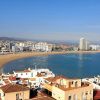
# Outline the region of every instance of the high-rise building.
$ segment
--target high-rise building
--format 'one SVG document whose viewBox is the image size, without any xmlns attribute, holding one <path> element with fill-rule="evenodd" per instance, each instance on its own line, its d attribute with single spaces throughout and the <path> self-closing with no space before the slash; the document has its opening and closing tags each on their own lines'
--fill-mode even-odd
<svg viewBox="0 0 100 100">
<path fill-rule="evenodd" d="M 82 50 L 89 50 L 89 45 L 88 41 L 84 38 L 80 38 L 79 49 Z"/>
<path fill-rule="evenodd" d="M 90 42 L 86 41 L 86 50 L 87 50 L 91 49 L 89 47 L 89 43 Z"/>
</svg>

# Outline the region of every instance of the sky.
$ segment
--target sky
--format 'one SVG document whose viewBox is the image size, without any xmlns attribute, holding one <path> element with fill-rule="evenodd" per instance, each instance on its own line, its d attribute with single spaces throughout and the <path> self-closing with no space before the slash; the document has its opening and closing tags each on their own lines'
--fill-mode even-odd
<svg viewBox="0 0 100 100">
<path fill-rule="evenodd" d="M 84 37 L 89 40 L 94 41 L 100 41 L 100 0 L 0 0 L 0 37 L 12 37 L 23 38 L 32 39 L 51 40 L 65 40 L 63 41 L 70 40 L 79 40 L 80 37 Z"/>
</svg>

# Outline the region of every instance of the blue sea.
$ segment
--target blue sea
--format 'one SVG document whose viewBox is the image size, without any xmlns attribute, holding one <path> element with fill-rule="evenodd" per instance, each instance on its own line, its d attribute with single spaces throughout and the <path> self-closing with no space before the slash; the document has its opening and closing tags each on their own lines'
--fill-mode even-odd
<svg viewBox="0 0 100 100">
<path fill-rule="evenodd" d="M 4 67 L 0 69 L 1 72 L 8 73 L 12 73 L 14 71 L 18 70 L 22 70 L 26 69 L 30 67 L 31 68 L 35 68 L 36 65 L 36 68 L 48 68 L 53 71 L 56 75 L 63 75 L 70 78 L 78 78 L 93 77 L 99 75 L 100 75 L 100 53 L 95 53 L 93 54 L 64 54 L 54 55 L 42 56 L 26 58 L 21 59 L 10 62 L 5 65 L 4 66 Z"/>
</svg>

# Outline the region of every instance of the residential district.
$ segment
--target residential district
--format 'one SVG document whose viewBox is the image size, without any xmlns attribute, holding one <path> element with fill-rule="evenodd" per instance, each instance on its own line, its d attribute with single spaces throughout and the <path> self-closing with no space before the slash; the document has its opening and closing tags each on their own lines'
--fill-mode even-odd
<svg viewBox="0 0 100 100">
<path fill-rule="evenodd" d="M 35 69 L 30 69 L 30 68 L 20 71 L 13 71 L 13 73 L 11 74 L 5 74 L 3 72 L 0 76 L 0 100 L 99 100 L 100 98 L 100 76 L 95 77 L 91 78 L 78 79 L 76 78 L 70 78 L 62 76 L 57 76 L 50 70 L 46 68 L 47 69 L 41 68 L 43 69 L 37 69 L 35 66 Z"/>
</svg>

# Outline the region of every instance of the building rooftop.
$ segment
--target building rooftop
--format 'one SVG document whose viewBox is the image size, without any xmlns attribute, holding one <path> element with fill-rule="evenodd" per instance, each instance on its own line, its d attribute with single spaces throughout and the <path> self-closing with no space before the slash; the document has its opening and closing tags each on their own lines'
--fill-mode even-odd
<svg viewBox="0 0 100 100">
<path fill-rule="evenodd" d="M 47 72 L 39 72 L 41 73 L 37 73 L 37 77 L 42 77 L 46 76 Z"/>
<path fill-rule="evenodd" d="M 79 86 L 73 86 L 75 87 L 71 86 L 73 81 L 73 80 L 77 80 L 79 79 L 70 79 L 63 76 L 57 76 L 53 78 L 54 77 L 51 77 L 46 79 L 47 83 L 47 84 L 50 84 L 46 87 L 50 88 L 48 87 L 54 86 L 59 88 L 64 91 L 73 90 L 71 89 L 76 89 L 89 86 L 89 83 L 87 82 L 82 83 L 82 81 Z M 69 86 L 66 85 L 68 84 L 63 85 L 59 82 L 56 81 L 59 80 L 60 78 L 61 80 L 64 79 L 67 81 L 68 79 L 69 84 L 68 82 Z M 49 82 L 50 83 L 48 83 L 48 82 Z M 46 86 L 46 85 L 45 84 L 45 86 Z"/>
<path fill-rule="evenodd" d="M 5 93 L 16 92 L 20 91 L 24 91 L 29 90 L 29 88 L 22 85 L 14 84 L 8 84 L 6 85 L 1 87 L 0 89 Z"/>
<path fill-rule="evenodd" d="M 46 80 L 50 82 L 55 82 L 59 79 L 64 79 L 69 80 L 73 80 L 73 79 L 67 78 L 61 75 L 61 76 L 50 77 L 45 79 Z M 74 79 L 75 81 L 76 79 L 77 78 Z"/>
<path fill-rule="evenodd" d="M 21 73 L 27 72 L 31 72 L 31 70 L 26 69 L 26 70 L 19 71 L 15 71 L 16 73 L 20 73 L 23 72 Z"/>
<path fill-rule="evenodd" d="M 94 90 L 94 100 L 100 100 L 100 90 Z"/>
<path fill-rule="evenodd" d="M 16 79 L 16 77 L 14 76 L 9 76 L 9 80 L 11 81 L 15 81 Z"/>
<path fill-rule="evenodd" d="M 29 78 L 30 81 L 36 81 L 36 78 Z"/>
<path fill-rule="evenodd" d="M 66 89 L 66 86 L 57 84 L 55 86 L 59 88 L 64 91 L 72 90 L 75 89 L 79 89 L 80 88 L 90 86 L 88 85 L 90 84 L 86 83 L 84 84 L 83 84 L 79 87 L 67 87 Z"/>
</svg>

